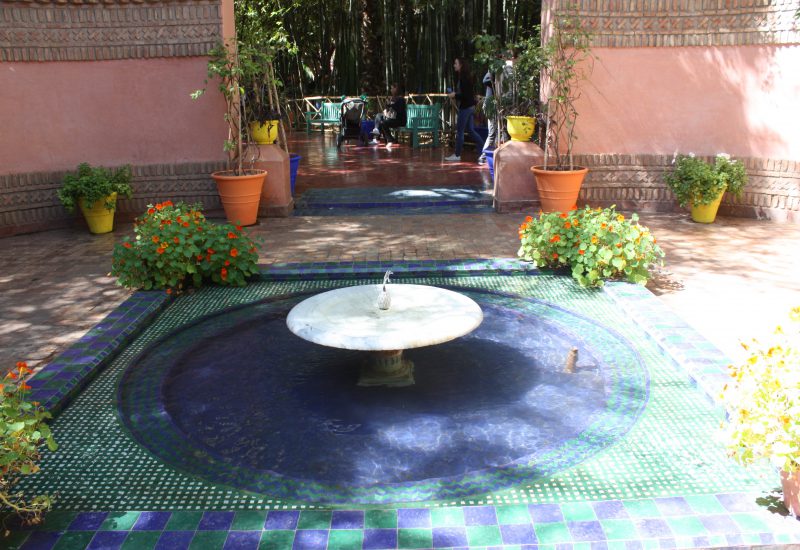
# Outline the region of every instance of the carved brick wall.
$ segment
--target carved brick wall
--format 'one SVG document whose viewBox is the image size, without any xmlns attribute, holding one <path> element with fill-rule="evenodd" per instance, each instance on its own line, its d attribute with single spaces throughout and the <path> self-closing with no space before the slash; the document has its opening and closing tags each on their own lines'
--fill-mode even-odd
<svg viewBox="0 0 800 550">
<path fill-rule="evenodd" d="M 606 205 L 615 204 L 622 209 L 642 211 L 673 211 L 678 208 L 673 194 L 666 186 L 663 179 L 665 172 L 671 170 L 672 156 L 660 155 L 585 155 L 577 158 L 576 162 L 591 167 L 581 192 L 581 200 L 593 205 Z M 800 223 L 800 161 L 749 158 L 743 159 L 750 181 L 739 199 L 726 194 L 720 209 L 723 214 Z"/>
<path fill-rule="evenodd" d="M 716 46 L 774 44 L 800 44 L 800 27 L 794 17 L 798 6 L 795 0 L 652 0 L 555 0 L 554 4 L 562 10 L 574 6 L 593 33 L 593 46 L 598 47 L 649 47 Z"/>
<path fill-rule="evenodd" d="M 201 202 L 208 213 L 222 210 L 215 184 L 209 175 L 214 171 L 226 169 L 223 162 L 164 165 L 133 166 L 133 185 L 134 193 L 132 199 L 119 199 L 118 212 L 121 219 L 131 219 L 141 214 L 149 204 L 169 199 L 192 203 Z M 79 220 L 79 214 L 68 213 L 61 205 L 56 193 L 63 181 L 64 172 L 48 172 L 5 175 L 0 177 L 0 237 L 72 224 Z"/>
<path fill-rule="evenodd" d="M 631 155 L 597 154 L 575 156 L 575 163 L 591 168 L 581 189 L 579 204 L 589 204 L 593 206 L 606 206 L 615 205 L 622 210 L 642 212 L 672 212 L 681 210 L 673 194 L 664 182 L 664 174 L 671 169 L 672 155 Z M 736 198 L 726 194 L 720 209 L 721 214 L 796 223 L 800 223 L 800 161 L 747 158 L 743 159 L 749 179 L 741 198 Z M 499 212 L 526 211 L 538 208 L 539 202 L 535 198 L 515 201 L 496 202 L 495 207 Z"/>
<path fill-rule="evenodd" d="M 204 56 L 221 38 L 221 17 L 219 0 L 132 0 L 52 0 L 24 1 L 0 2 L 0 61 L 81 61 L 165 57 Z"/>
</svg>

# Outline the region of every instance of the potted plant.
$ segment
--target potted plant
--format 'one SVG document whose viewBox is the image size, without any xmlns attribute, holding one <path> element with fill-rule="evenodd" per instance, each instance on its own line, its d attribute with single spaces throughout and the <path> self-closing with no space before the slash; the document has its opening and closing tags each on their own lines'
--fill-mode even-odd
<svg viewBox="0 0 800 550">
<path fill-rule="evenodd" d="M 578 17 L 569 13 L 555 13 L 550 34 L 542 48 L 542 89 L 546 98 L 542 115 L 544 122 L 544 165 L 531 167 L 535 176 L 542 208 L 546 212 L 570 210 L 575 207 L 580 188 L 589 169 L 573 164 L 573 149 L 576 138 L 576 124 L 578 113 L 575 104 L 580 96 L 579 85 L 591 69 L 590 35 Z"/>
<path fill-rule="evenodd" d="M 267 174 L 266 171 L 244 167 L 244 159 L 248 142 L 246 129 L 250 118 L 246 92 L 243 86 L 245 73 L 239 60 L 239 43 L 235 40 L 229 44 L 220 43 L 209 52 L 208 71 L 208 79 L 218 79 L 218 88 L 227 103 L 224 118 L 229 128 L 228 136 L 224 143 L 224 149 L 228 154 L 228 170 L 213 173 L 228 222 L 243 225 L 256 224 L 262 187 Z M 192 98 L 197 99 L 205 92 L 205 87 L 192 93 Z"/>
<path fill-rule="evenodd" d="M 275 79 L 273 67 L 271 50 L 253 47 L 242 43 L 239 50 L 239 60 L 242 70 L 242 84 L 245 90 L 245 100 L 241 105 L 249 111 L 241 113 L 249 122 L 250 138 L 258 144 L 274 144 L 278 138 L 281 117 L 279 96 L 277 90 L 279 82 Z"/>
<path fill-rule="evenodd" d="M 241 226 L 210 223 L 203 214 L 200 206 L 166 201 L 148 207 L 147 211 L 137 219 L 134 227 L 135 239 L 126 237 L 114 247 L 111 275 L 118 277 L 117 283 L 128 288 L 157 289 L 167 289 L 167 293 L 178 292 L 189 286 L 198 287 L 209 281 L 222 285 L 244 286 L 246 279 L 258 271 L 257 263 L 258 257 L 257 244 L 243 232 Z"/>
<path fill-rule="evenodd" d="M 72 212 L 77 205 L 82 212 L 91 232 L 95 234 L 112 232 L 117 196 L 131 197 L 132 189 L 130 185 L 131 177 L 131 169 L 128 165 L 115 169 L 91 166 L 87 163 L 83 163 L 78 166 L 77 172 L 65 174 L 62 187 L 58 191 L 58 197 L 66 209 Z"/>
<path fill-rule="evenodd" d="M 745 466 L 765 459 L 779 470 L 782 482 L 784 502 L 794 515 L 800 515 L 800 307 L 796 307 L 790 311 L 790 325 L 777 328 L 770 341 L 760 343 L 754 340 L 753 345 L 743 345 L 752 355 L 740 365 L 730 367 L 731 379 L 723 390 L 722 396 L 728 419 L 723 431 L 730 457 Z"/>
<path fill-rule="evenodd" d="M 51 418 L 51 414 L 43 409 L 37 401 L 29 401 L 31 386 L 25 381 L 32 372 L 25 362 L 16 362 L 16 368 L 9 371 L 0 384 L 0 462 L 3 466 L 0 470 L 0 506 L 6 511 L 22 518 L 24 524 L 38 523 L 44 513 L 51 507 L 52 497 L 45 495 L 39 495 L 31 498 L 23 493 L 17 486 L 24 476 L 38 473 L 43 443 L 51 451 L 55 451 L 57 447 L 47 422 Z"/>
<path fill-rule="evenodd" d="M 538 45 L 538 27 L 533 36 L 509 46 L 500 48 L 498 36 L 482 35 L 474 37 L 477 51 L 476 58 L 479 62 L 486 65 L 491 76 L 493 95 L 484 99 L 482 113 L 488 118 L 492 119 L 499 130 L 498 136 L 502 136 L 507 132 L 511 139 L 517 141 L 530 141 L 535 129 L 535 114 L 538 92 L 538 68 L 541 64 L 541 49 Z"/>
<path fill-rule="evenodd" d="M 539 268 L 569 268 L 574 279 L 583 287 L 600 287 L 609 279 L 621 279 L 644 285 L 650 277 L 649 267 L 663 259 L 664 253 L 647 227 L 639 225 L 637 213 L 628 218 L 615 211 L 615 207 L 593 209 L 587 206 L 567 212 L 541 212 L 537 218 L 528 216 L 519 228 L 520 247 L 517 255 L 525 260 L 534 262 Z"/>
<path fill-rule="evenodd" d="M 723 196 L 726 190 L 739 197 L 747 181 L 747 176 L 743 163 L 738 160 L 731 161 L 731 156 L 720 152 L 711 163 L 692 154 L 686 156 L 680 155 L 673 160 L 675 169 L 665 175 L 665 181 L 675 195 L 681 207 L 691 205 L 691 214 L 693 221 L 701 223 L 713 223 Z"/>
</svg>

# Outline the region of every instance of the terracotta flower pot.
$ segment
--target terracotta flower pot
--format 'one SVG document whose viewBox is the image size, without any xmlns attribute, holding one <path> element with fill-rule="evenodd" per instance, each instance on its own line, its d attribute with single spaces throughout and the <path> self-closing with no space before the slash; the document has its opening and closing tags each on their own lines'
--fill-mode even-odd
<svg viewBox="0 0 800 550">
<path fill-rule="evenodd" d="M 94 202 L 91 208 L 86 208 L 84 197 L 80 197 L 78 201 L 80 208 L 88 225 L 90 232 L 94 234 L 103 234 L 113 231 L 113 227 L 115 207 L 109 210 L 104 206 L 107 199 L 113 201 L 116 206 L 117 193 L 115 191 L 106 198 Z"/>
<path fill-rule="evenodd" d="M 793 515 L 800 516 L 800 469 L 790 473 L 780 470 L 783 493 L 783 502 Z"/>
<path fill-rule="evenodd" d="M 545 169 L 541 166 L 535 166 L 530 169 L 534 173 L 541 203 L 542 212 L 565 212 L 575 208 L 582 183 L 589 169 L 583 167 L 578 167 L 574 170 L 555 170 Z"/>
<path fill-rule="evenodd" d="M 219 194 L 225 211 L 226 217 L 229 222 L 245 226 L 256 224 L 261 193 L 267 173 L 265 170 L 247 170 L 244 175 L 235 176 L 233 171 L 224 171 L 212 173 L 212 177 L 216 182 Z"/>
<path fill-rule="evenodd" d="M 691 216 L 693 221 L 700 223 L 714 223 L 717 212 L 724 194 L 725 190 L 723 189 L 712 203 L 704 205 L 691 205 Z"/>
</svg>

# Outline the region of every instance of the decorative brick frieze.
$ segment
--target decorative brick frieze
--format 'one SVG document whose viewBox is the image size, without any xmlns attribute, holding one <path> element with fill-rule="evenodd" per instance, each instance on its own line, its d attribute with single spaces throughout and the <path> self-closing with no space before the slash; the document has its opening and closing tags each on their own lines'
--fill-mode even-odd
<svg viewBox="0 0 800 550">
<path fill-rule="evenodd" d="M 555 0 L 554 4 L 563 10 L 574 8 L 591 31 L 595 47 L 649 47 L 718 46 L 780 44 L 800 44 L 800 26 L 794 16 L 798 6 L 795 0 L 694 0 Z M 549 3 L 544 1 L 542 9 L 546 12 Z"/>
<path fill-rule="evenodd" d="M 596 206 L 616 205 L 619 209 L 643 212 L 665 212 L 678 211 L 679 207 L 671 191 L 664 182 L 664 174 L 671 169 L 673 155 L 632 155 L 599 154 L 575 156 L 576 165 L 587 166 L 590 170 L 581 190 L 580 203 Z M 783 160 L 743 158 L 750 181 L 739 199 L 726 194 L 719 212 L 728 215 L 800 223 L 800 162 Z M 501 212 L 525 210 L 538 207 L 538 203 L 530 201 L 495 202 L 496 209 Z"/>
<path fill-rule="evenodd" d="M 215 184 L 210 176 L 213 171 L 225 169 L 225 162 L 209 162 L 175 165 L 134 166 L 132 186 L 134 191 L 132 199 L 119 199 L 117 211 L 122 219 L 131 219 L 142 213 L 149 204 L 169 199 L 202 204 L 207 211 L 219 211 L 221 205 Z M 69 213 L 62 207 L 56 193 L 61 186 L 65 172 L 48 172 L 5 175 L 0 176 L 0 236 L 64 225 L 75 218 L 76 214 Z"/>
<path fill-rule="evenodd" d="M 0 3 L 0 61 L 69 61 L 198 56 L 206 55 L 221 39 L 221 10 L 219 0 L 191 0 L 103 1 L 17 1 Z"/>
</svg>

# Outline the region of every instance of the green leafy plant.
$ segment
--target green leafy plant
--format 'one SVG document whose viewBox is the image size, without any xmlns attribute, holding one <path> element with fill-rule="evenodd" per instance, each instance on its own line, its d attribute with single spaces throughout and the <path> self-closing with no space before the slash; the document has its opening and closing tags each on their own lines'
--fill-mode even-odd
<svg viewBox="0 0 800 550">
<path fill-rule="evenodd" d="M 79 200 L 83 200 L 85 208 L 90 208 L 98 201 L 102 200 L 106 209 L 111 210 L 115 208 L 115 202 L 108 199 L 109 195 L 116 192 L 118 196 L 129 197 L 133 194 L 130 184 L 131 178 L 131 169 L 128 165 L 115 169 L 110 169 L 102 167 L 93 167 L 86 163 L 81 163 L 76 172 L 66 174 L 62 186 L 57 192 L 60 200 L 67 210 L 74 211 Z"/>
<path fill-rule="evenodd" d="M 634 212 L 629 219 L 615 211 L 615 207 L 593 209 L 587 206 L 582 209 L 567 212 L 540 213 L 538 218 L 527 217 L 519 228 L 520 246 L 518 256 L 534 263 L 539 267 L 550 268 L 571 268 L 572 275 L 581 286 L 597 287 L 604 285 L 604 280 L 621 279 L 644 285 L 649 278 L 649 267 L 663 258 L 664 254 L 647 228 L 638 224 L 638 216 Z"/>
<path fill-rule="evenodd" d="M 800 307 L 794 307 L 790 313 L 790 326 L 778 327 L 768 341 L 761 342 L 753 340 L 751 344 L 742 344 L 751 354 L 742 364 L 728 367 L 732 378 L 723 390 L 722 395 L 729 421 L 723 425 L 723 434 L 731 457 L 745 466 L 760 460 L 767 460 L 775 466 L 789 473 L 800 470 Z"/>
<path fill-rule="evenodd" d="M 43 513 L 51 507 L 52 498 L 46 495 L 40 495 L 29 499 L 21 492 L 15 491 L 15 486 L 23 476 L 34 474 L 39 471 L 38 463 L 41 458 L 41 448 L 44 443 L 51 452 L 58 449 L 46 421 L 52 417 L 36 402 L 28 402 L 28 395 L 31 388 L 23 379 L 31 372 L 25 362 L 18 362 L 15 369 L 8 373 L 0 386 L 0 504 L 5 508 L 19 515 L 27 522 L 37 522 Z"/>
<path fill-rule="evenodd" d="M 711 163 L 692 154 L 678 156 L 673 160 L 674 170 L 665 174 L 665 181 L 676 197 L 682 208 L 690 204 L 695 206 L 711 204 L 723 192 L 727 191 L 737 196 L 741 195 L 742 191 L 748 180 L 743 163 L 738 160 L 731 160 L 729 155 L 722 153 L 717 155 Z"/>
<path fill-rule="evenodd" d="M 544 169 L 557 170 L 574 170 L 573 150 L 576 139 L 576 124 L 578 115 L 576 103 L 580 96 L 580 84 L 591 71 L 594 58 L 591 53 L 591 36 L 581 20 L 576 14 L 568 11 L 554 14 L 551 33 L 543 46 L 542 83 L 546 99 L 541 117 L 544 121 L 545 144 Z M 551 157 L 555 160 L 554 165 L 550 165 Z"/>
<path fill-rule="evenodd" d="M 533 28 L 528 38 L 512 43 L 502 45 L 498 36 L 481 34 L 474 37 L 473 41 L 476 49 L 476 61 L 488 68 L 492 75 L 492 87 L 495 95 L 485 98 L 482 107 L 482 112 L 485 116 L 494 118 L 498 128 L 504 129 L 504 116 L 534 116 L 538 105 L 539 87 L 539 70 L 543 62 L 543 51 L 540 45 L 539 26 Z M 501 137 L 505 132 L 498 133 Z"/>
<path fill-rule="evenodd" d="M 133 240 L 127 237 L 120 243 L 116 245 L 113 253 L 111 274 L 117 277 L 120 285 L 131 288 L 157 289 L 166 288 L 169 293 L 182 290 L 187 286 L 199 286 L 208 281 L 222 285 L 245 286 L 247 277 L 257 273 L 257 244 L 242 232 L 242 227 L 229 224 L 218 225 L 207 221 L 198 205 L 177 204 L 168 201 L 151 206 L 135 223 Z"/>
</svg>

